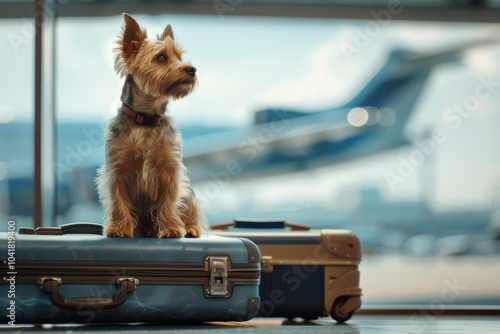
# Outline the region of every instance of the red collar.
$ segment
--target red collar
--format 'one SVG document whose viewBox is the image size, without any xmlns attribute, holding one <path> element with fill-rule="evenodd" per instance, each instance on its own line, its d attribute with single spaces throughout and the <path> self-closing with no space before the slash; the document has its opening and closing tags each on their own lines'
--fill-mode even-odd
<svg viewBox="0 0 500 334">
<path fill-rule="evenodd" d="M 124 104 L 122 104 L 122 110 L 135 121 L 136 124 L 143 125 L 157 126 L 159 125 L 162 118 L 162 115 L 157 115 L 159 114 L 152 115 L 141 112 L 137 112 L 131 109 L 131 108 Z"/>
</svg>

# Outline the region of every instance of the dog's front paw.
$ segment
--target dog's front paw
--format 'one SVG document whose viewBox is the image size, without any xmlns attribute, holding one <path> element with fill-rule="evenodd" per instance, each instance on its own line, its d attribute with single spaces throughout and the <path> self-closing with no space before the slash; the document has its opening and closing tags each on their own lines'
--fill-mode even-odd
<svg viewBox="0 0 500 334">
<path fill-rule="evenodd" d="M 184 228 L 180 227 L 175 227 L 177 228 L 171 228 L 164 231 L 159 231 L 157 235 L 158 238 L 182 238 L 186 235 L 186 231 Z"/>
<path fill-rule="evenodd" d="M 114 237 L 129 238 L 133 238 L 134 236 L 133 232 L 129 231 L 119 230 L 109 230 L 105 232 L 105 236 L 110 237 Z"/>
<path fill-rule="evenodd" d="M 186 237 L 191 238 L 199 238 L 201 235 L 201 228 L 195 225 L 190 225 L 186 227 L 187 233 L 186 232 Z"/>
</svg>

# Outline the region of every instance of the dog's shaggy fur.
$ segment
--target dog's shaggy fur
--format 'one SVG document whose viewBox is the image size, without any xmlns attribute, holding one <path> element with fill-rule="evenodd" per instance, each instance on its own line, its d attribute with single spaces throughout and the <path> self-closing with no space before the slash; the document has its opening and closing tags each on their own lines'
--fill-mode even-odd
<svg viewBox="0 0 500 334">
<path fill-rule="evenodd" d="M 162 35 L 153 40 L 147 40 L 147 34 L 130 15 L 125 14 L 125 24 L 115 52 L 115 69 L 119 75 L 126 78 L 121 97 L 123 104 L 116 115 L 111 121 L 106 133 L 106 162 L 98 171 L 97 184 L 99 196 L 105 212 L 104 235 L 120 237 L 199 237 L 202 229 L 208 230 L 208 225 L 191 188 L 186 169 L 182 162 L 181 149 L 181 138 L 166 110 L 169 99 L 181 98 L 190 93 L 197 83 L 196 69 L 182 60 L 182 50 L 176 42 L 170 24 L 166 27 Z M 162 116 L 158 126 L 140 125 L 123 110 L 127 107 L 142 114 Z"/>
</svg>

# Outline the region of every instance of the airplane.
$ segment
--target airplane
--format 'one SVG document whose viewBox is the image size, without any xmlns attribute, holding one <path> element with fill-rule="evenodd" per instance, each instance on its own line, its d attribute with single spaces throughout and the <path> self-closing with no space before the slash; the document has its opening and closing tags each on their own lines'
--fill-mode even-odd
<svg viewBox="0 0 500 334">
<path fill-rule="evenodd" d="M 299 171 L 336 163 L 343 162 L 390 150 L 410 144 L 404 133 L 404 129 L 413 111 L 434 68 L 446 63 L 460 62 L 463 52 L 471 48 L 500 42 L 497 40 L 483 40 L 464 44 L 442 51 L 424 54 L 406 50 L 392 50 L 381 68 L 358 94 L 343 106 L 314 112 L 303 112 L 289 109 L 271 108 L 257 111 L 255 115 L 255 123 L 250 126 L 186 139 L 184 145 L 184 161 L 190 172 L 190 177 L 193 182 L 203 181 L 225 176 L 233 179 L 263 177 Z"/>
</svg>

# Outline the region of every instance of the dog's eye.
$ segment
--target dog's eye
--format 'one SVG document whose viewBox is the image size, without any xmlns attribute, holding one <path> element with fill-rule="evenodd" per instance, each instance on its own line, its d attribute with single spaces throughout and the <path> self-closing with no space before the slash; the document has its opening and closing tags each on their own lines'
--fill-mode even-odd
<svg viewBox="0 0 500 334">
<path fill-rule="evenodd" d="M 163 55 L 159 55 L 157 58 L 157 59 L 159 62 L 163 62 L 167 60 L 167 58 Z"/>
</svg>

